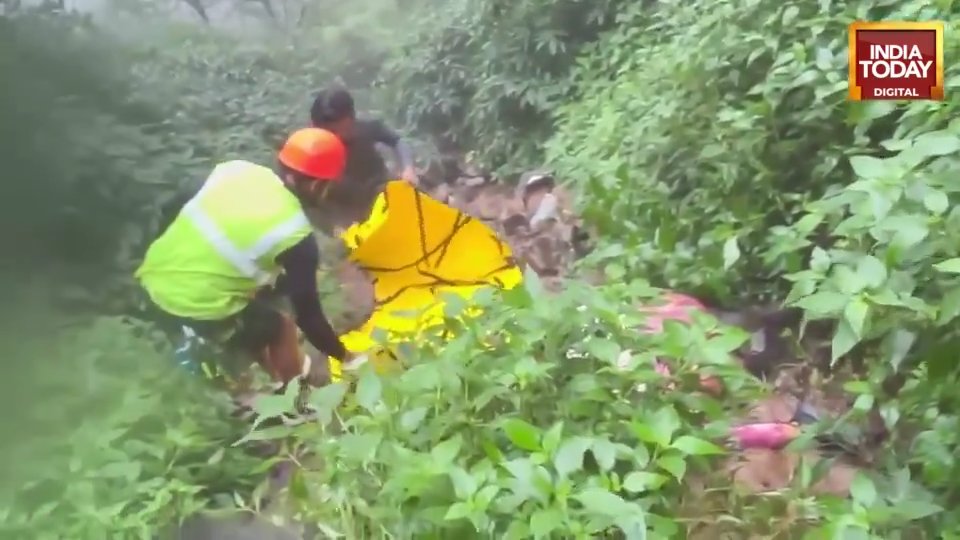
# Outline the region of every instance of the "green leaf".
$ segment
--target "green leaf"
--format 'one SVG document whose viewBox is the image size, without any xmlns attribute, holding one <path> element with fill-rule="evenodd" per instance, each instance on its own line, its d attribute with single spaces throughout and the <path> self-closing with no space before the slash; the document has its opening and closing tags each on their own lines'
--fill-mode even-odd
<svg viewBox="0 0 960 540">
<path fill-rule="evenodd" d="M 825 218 L 824 214 L 816 213 L 807 213 L 791 227 L 803 236 L 809 235 Z"/>
<path fill-rule="evenodd" d="M 914 148 L 926 156 L 942 156 L 955 153 L 960 151 L 960 138 L 953 134 L 945 130 L 923 133 L 915 139 Z"/>
<path fill-rule="evenodd" d="M 934 214 L 940 215 L 947 211 L 949 207 L 949 201 L 947 195 L 940 191 L 929 191 L 924 197 L 923 203 L 927 210 Z"/>
<path fill-rule="evenodd" d="M 935 269 L 941 272 L 948 273 L 960 273 L 960 258 L 952 258 L 933 265 Z"/>
<path fill-rule="evenodd" d="M 888 275 L 886 265 L 877 258 L 871 255 L 866 255 L 857 262 L 857 273 L 866 283 L 868 287 L 880 287 L 886 280 Z"/>
<path fill-rule="evenodd" d="M 676 439 L 670 446 L 675 449 L 686 455 L 716 455 L 725 453 L 724 449 L 711 442 L 688 435 L 684 435 Z"/>
<path fill-rule="evenodd" d="M 536 538 L 541 538 L 548 537 L 551 532 L 562 526 L 565 520 L 564 514 L 556 508 L 538 509 L 530 518 L 530 533 Z"/>
<path fill-rule="evenodd" d="M 832 69 L 833 55 L 831 50 L 825 47 L 818 47 L 816 51 L 815 60 L 816 66 L 821 70 L 826 71 Z"/>
<path fill-rule="evenodd" d="M 616 445 L 605 439 L 593 439 L 591 446 L 591 451 L 597 463 L 603 471 L 609 471 L 614 467 L 616 460 Z"/>
<path fill-rule="evenodd" d="M 942 326 L 947 324 L 954 320 L 960 313 L 960 287 L 956 287 L 949 290 L 943 297 L 939 306 L 939 314 L 937 324 Z"/>
<path fill-rule="evenodd" d="M 667 447 L 672 439 L 673 435 L 681 425 L 681 421 L 676 411 L 672 405 L 666 405 L 654 413 L 643 418 L 643 421 L 636 421 L 631 424 L 632 430 L 639 440 L 662 447 Z"/>
<path fill-rule="evenodd" d="M 532 452 L 541 450 L 540 441 L 540 432 L 536 427 L 520 419 L 512 418 L 506 420 L 503 424 L 503 429 L 510 441 L 519 448 Z"/>
<path fill-rule="evenodd" d="M 581 470 L 583 465 L 583 458 L 586 451 L 592 445 L 589 439 L 581 437 L 577 437 L 564 441 L 561 445 L 554 459 L 554 466 L 557 472 L 560 477 L 565 477 L 574 472 Z"/>
<path fill-rule="evenodd" d="M 544 293 L 544 289 L 539 276 L 532 268 L 529 267 L 524 270 L 523 286 L 529 296 L 533 302 L 543 297 Z"/>
<path fill-rule="evenodd" d="M 329 424 L 333 417 L 334 411 L 342 404 L 348 389 L 346 383 L 338 382 L 326 385 L 312 392 L 309 398 L 309 402 L 316 412 L 319 420 L 323 425 Z"/>
<path fill-rule="evenodd" d="M 356 390 L 356 399 L 358 404 L 369 412 L 374 412 L 377 403 L 380 399 L 382 390 L 382 384 L 379 377 L 372 366 L 366 366 L 361 375 Z"/>
<path fill-rule="evenodd" d="M 850 164 L 855 174 L 859 177 L 865 179 L 875 179 L 880 178 L 885 174 L 887 167 L 883 160 L 870 156 L 864 156 L 861 155 L 850 157 Z"/>
<path fill-rule="evenodd" d="M 882 223 L 882 229 L 893 233 L 893 237 L 890 241 L 890 244 L 902 250 L 910 248 L 922 242 L 929 235 L 929 229 L 926 222 L 926 217 L 918 214 L 913 214 L 909 215 L 903 215 L 891 216 L 885 219 Z"/>
<path fill-rule="evenodd" d="M 944 512 L 944 508 L 938 505 L 932 503 L 915 500 L 899 500 L 893 507 L 893 512 L 900 517 L 905 520 L 913 521 Z"/>
<path fill-rule="evenodd" d="M 831 257 L 826 251 L 819 247 L 814 247 L 811 254 L 810 261 L 810 269 L 817 272 L 826 273 L 832 263 Z"/>
<path fill-rule="evenodd" d="M 680 482 L 682 482 L 686 472 L 687 467 L 686 462 L 682 456 L 674 453 L 671 453 L 660 456 L 656 461 L 657 465 L 669 473 Z"/>
<path fill-rule="evenodd" d="M 289 437 L 292 433 L 293 428 L 286 425 L 277 425 L 264 428 L 258 428 L 252 429 L 241 439 L 234 444 L 235 447 L 245 443 L 256 441 L 266 441 L 282 439 Z"/>
<path fill-rule="evenodd" d="M 844 309 L 849 300 L 849 296 L 841 293 L 830 291 L 820 291 L 801 299 L 794 303 L 794 305 L 817 316 L 834 315 Z"/>
<path fill-rule="evenodd" d="M 462 439 L 460 435 L 455 436 L 436 445 L 431 449 L 430 453 L 432 460 L 432 464 L 440 468 L 447 468 L 455 459 L 460 451 L 462 443 Z"/>
<path fill-rule="evenodd" d="M 542 446 L 545 453 L 552 455 L 558 448 L 561 440 L 563 428 L 563 422 L 558 422 L 549 430 L 543 435 Z"/>
<path fill-rule="evenodd" d="M 849 326 L 845 319 L 840 321 L 833 337 L 831 347 L 831 364 L 835 363 L 838 359 L 849 352 L 859 341 L 857 335 Z"/>
<path fill-rule="evenodd" d="M 850 295 L 858 293 L 865 289 L 868 285 L 864 277 L 846 265 L 835 265 L 830 279 L 841 293 Z"/>
<path fill-rule="evenodd" d="M 732 237 L 727 239 L 723 247 L 723 260 L 724 270 L 729 270 L 740 258 L 741 254 L 736 237 Z"/>
<path fill-rule="evenodd" d="M 415 431 L 420 425 L 425 418 L 429 409 L 427 407 L 421 406 L 409 410 L 403 413 L 400 418 L 400 425 L 403 430 L 410 432 Z"/>
<path fill-rule="evenodd" d="M 615 365 L 618 357 L 621 351 L 621 347 L 616 343 L 610 340 L 601 338 L 591 338 L 586 343 L 586 351 L 592 356 L 608 364 Z"/>
<path fill-rule="evenodd" d="M 467 518 L 471 513 L 470 507 L 467 503 L 461 502 L 457 502 L 450 507 L 444 516 L 444 521 L 452 521 Z"/>
<path fill-rule="evenodd" d="M 865 393 L 858 396 L 856 399 L 852 408 L 857 411 L 864 412 L 864 413 L 872 409 L 876 401 L 875 396 L 869 393 Z"/>
<path fill-rule="evenodd" d="M 454 487 L 456 495 L 460 500 L 467 500 L 476 492 L 479 486 L 471 474 L 460 467 L 454 466 L 447 472 Z"/>
<path fill-rule="evenodd" d="M 664 485 L 669 478 L 660 474 L 641 471 L 635 471 L 630 473 L 624 478 L 623 485 L 624 489 L 631 492 L 638 493 L 648 491 L 655 491 Z"/>
<path fill-rule="evenodd" d="M 625 540 L 646 540 L 647 536 L 647 526 L 645 516 L 642 511 L 630 516 L 622 517 L 617 518 L 614 523 L 622 532 Z"/>
<path fill-rule="evenodd" d="M 614 517 L 619 517 L 625 515 L 631 515 L 637 512 L 639 508 L 637 505 L 629 503 L 617 495 L 605 489 L 599 488 L 588 488 L 572 497 L 581 503 L 586 511 L 599 515 Z"/>
<path fill-rule="evenodd" d="M 293 399 L 285 395 L 258 395 L 253 401 L 251 408 L 258 416 L 258 421 L 280 416 L 293 410 Z"/>
<path fill-rule="evenodd" d="M 915 333 L 902 329 L 896 329 L 889 334 L 885 341 L 887 345 L 887 362 L 893 369 L 899 369 L 900 365 L 911 349 L 917 337 Z"/>
<path fill-rule="evenodd" d="M 479 490 L 474 498 L 474 506 L 481 511 L 485 511 L 489 506 L 501 489 L 499 486 L 493 485 L 488 485 Z"/>
<path fill-rule="evenodd" d="M 791 5 L 787 7 L 784 11 L 782 18 L 782 25 L 785 27 L 790 27 L 799 15 L 799 7 Z"/>
<path fill-rule="evenodd" d="M 225 448 L 221 447 L 207 460 L 207 465 L 214 466 L 221 462 L 225 454 Z"/>
<path fill-rule="evenodd" d="M 869 305 L 862 299 L 858 297 L 853 299 L 849 302 L 844 310 L 844 319 L 858 340 L 863 339 L 863 332 L 869 313 Z"/>
</svg>

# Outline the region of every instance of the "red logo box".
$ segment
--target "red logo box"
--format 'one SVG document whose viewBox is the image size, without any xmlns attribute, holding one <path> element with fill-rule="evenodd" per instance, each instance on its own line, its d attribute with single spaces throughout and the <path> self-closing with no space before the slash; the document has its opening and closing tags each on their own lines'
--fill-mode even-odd
<svg viewBox="0 0 960 540">
<path fill-rule="evenodd" d="M 944 100 L 944 95 L 943 22 L 901 22 L 897 21 L 869 22 L 858 21 L 849 25 L 849 99 L 858 100 Z"/>
</svg>

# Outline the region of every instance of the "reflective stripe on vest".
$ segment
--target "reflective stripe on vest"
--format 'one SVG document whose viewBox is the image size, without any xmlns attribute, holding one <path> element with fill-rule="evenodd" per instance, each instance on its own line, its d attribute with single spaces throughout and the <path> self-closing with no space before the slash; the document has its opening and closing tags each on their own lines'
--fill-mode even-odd
<svg viewBox="0 0 960 540">
<path fill-rule="evenodd" d="M 298 230 L 310 225 L 305 213 L 300 212 L 266 232 L 251 246 L 244 250 L 235 245 L 210 217 L 200 207 L 199 202 L 208 189 L 228 178 L 244 165 L 235 162 L 219 168 L 189 202 L 184 207 L 182 212 L 196 227 L 206 241 L 243 276 L 253 280 L 259 285 L 266 285 L 276 277 L 269 270 L 259 266 L 257 261 Z"/>
</svg>

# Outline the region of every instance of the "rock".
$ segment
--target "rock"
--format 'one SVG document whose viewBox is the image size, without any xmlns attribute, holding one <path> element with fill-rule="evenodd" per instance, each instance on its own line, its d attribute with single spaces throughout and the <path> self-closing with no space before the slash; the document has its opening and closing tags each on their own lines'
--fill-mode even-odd
<svg viewBox="0 0 960 540">
<path fill-rule="evenodd" d="M 533 214 L 528 220 L 531 226 L 535 230 L 539 230 L 539 226 L 544 223 L 558 220 L 559 203 L 557 198 L 551 193 L 547 193 L 540 201 Z"/>
<path fill-rule="evenodd" d="M 341 261 L 334 270 L 338 281 L 341 285 L 345 303 L 343 315 L 334 323 L 341 332 L 350 331 L 362 325 L 372 313 L 375 306 L 374 297 L 374 287 L 368 275 L 354 264 L 348 261 Z"/>
<path fill-rule="evenodd" d="M 468 187 L 475 187 L 480 186 L 488 182 L 486 177 L 480 176 L 475 177 L 462 178 L 457 181 L 457 183 Z"/>
<path fill-rule="evenodd" d="M 537 170 L 527 172 L 521 175 L 519 185 L 523 199 L 529 196 L 534 192 L 543 190 L 550 191 L 556 187 L 555 179 L 552 173 L 546 170 Z"/>
</svg>

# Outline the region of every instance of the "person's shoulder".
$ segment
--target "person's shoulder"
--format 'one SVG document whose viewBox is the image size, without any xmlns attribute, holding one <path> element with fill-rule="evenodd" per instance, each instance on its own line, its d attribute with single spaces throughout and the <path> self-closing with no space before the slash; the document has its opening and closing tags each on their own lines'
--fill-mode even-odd
<svg viewBox="0 0 960 540">
<path fill-rule="evenodd" d="M 358 117 L 355 122 L 355 129 L 362 130 L 365 132 L 370 131 L 377 132 L 388 128 L 385 122 L 379 118 L 369 117 Z"/>
<path fill-rule="evenodd" d="M 393 144 L 398 137 L 395 131 L 388 126 L 383 120 L 375 118 L 358 118 L 354 127 L 356 135 L 361 138 L 377 142 Z"/>
</svg>

